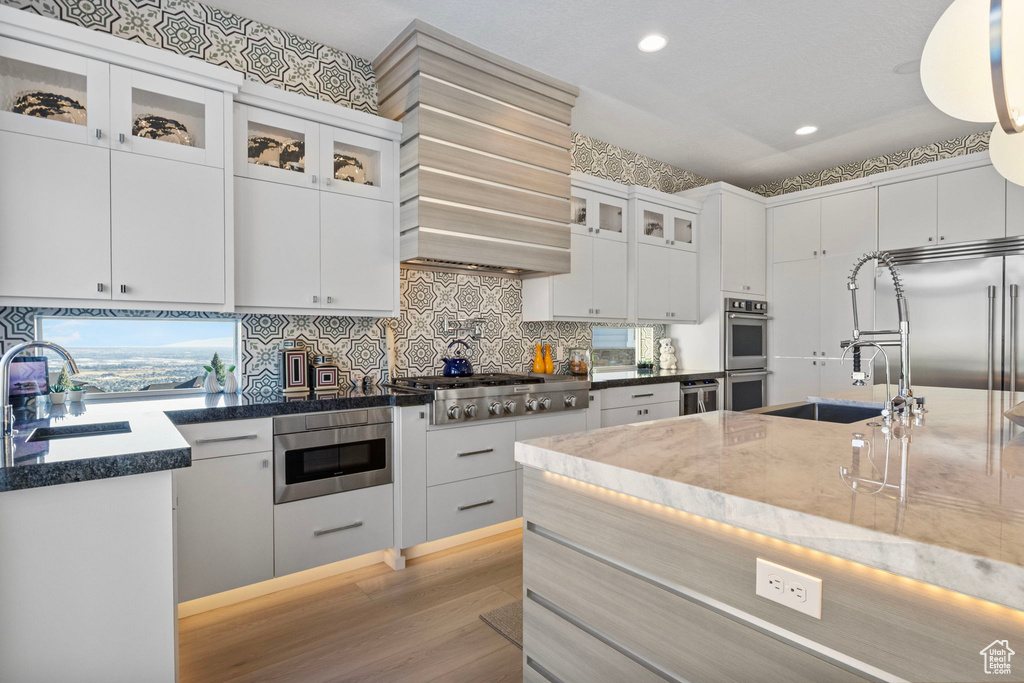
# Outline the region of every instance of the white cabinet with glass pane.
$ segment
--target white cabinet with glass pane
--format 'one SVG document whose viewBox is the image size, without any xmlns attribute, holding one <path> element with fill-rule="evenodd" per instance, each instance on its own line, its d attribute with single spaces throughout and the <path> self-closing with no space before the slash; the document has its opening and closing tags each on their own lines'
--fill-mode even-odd
<svg viewBox="0 0 1024 683">
<path fill-rule="evenodd" d="M 401 124 L 260 84 L 245 83 L 234 107 L 236 303 L 239 308 L 264 312 L 294 312 L 302 310 L 339 315 L 390 316 L 398 314 L 397 158 Z"/>
<path fill-rule="evenodd" d="M 656 245 L 689 251 L 696 251 L 696 213 L 675 208 L 643 199 L 637 199 L 634 216 L 637 238 L 640 243 Z"/>
<path fill-rule="evenodd" d="M 0 188 L 0 243 L 16 244 L 25 234 L 68 255 L 75 267 L 43 275 L 19 249 L 3 249 L 0 258 L 0 305 L 21 305 L 109 305 L 113 299 L 123 308 L 193 308 L 218 311 L 232 306 L 233 285 L 227 278 L 226 261 L 230 254 L 228 191 L 225 164 L 226 107 L 243 78 L 233 71 L 0 6 L 0 151 L 7 162 Z"/>
</svg>

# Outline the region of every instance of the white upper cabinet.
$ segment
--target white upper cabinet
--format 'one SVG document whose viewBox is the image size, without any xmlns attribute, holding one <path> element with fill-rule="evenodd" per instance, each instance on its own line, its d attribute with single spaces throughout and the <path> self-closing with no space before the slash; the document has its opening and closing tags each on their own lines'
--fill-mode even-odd
<svg viewBox="0 0 1024 683">
<path fill-rule="evenodd" d="M 395 226 L 395 209 L 392 203 L 338 194 L 321 193 L 320 239 L 321 308 L 330 310 L 359 311 L 381 315 L 397 315 L 398 282 L 397 233 Z"/>
<path fill-rule="evenodd" d="M 638 246 L 637 283 L 637 320 L 648 322 L 693 323 L 698 322 L 698 278 L 697 257 L 695 253 L 671 249 L 670 247 L 642 244 Z"/>
<path fill-rule="evenodd" d="M 697 218 L 695 213 L 680 210 L 649 201 L 639 200 L 635 212 L 637 223 L 637 238 L 640 243 L 664 246 L 689 251 L 697 251 Z"/>
<path fill-rule="evenodd" d="M 876 241 L 876 191 L 872 188 L 823 197 L 821 201 L 821 232 L 820 241 L 821 255 L 825 257 L 843 254 L 860 254 L 874 249 Z"/>
<path fill-rule="evenodd" d="M 772 342 L 769 347 L 770 355 L 776 357 L 810 357 L 818 355 L 820 343 L 820 322 L 819 261 L 815 258 L 773 264 L 773 281 Z"/>
<path fill-rule="evenodd" d="M 272 182 L 316 189 L 320 180 L 319 159 L 320 150 L 319 139 L 319 123 L 269 110 L 236 103 L 234 107 L 234 134 L 233 147 L 235 175 Z"/>
<path fill-rule="evenodd" d="M 722 291 L 744 295 L 764 295 L 766 291 L 766 223 L 764 202 L 736 195 L 731 192 L 724 192 L 721 196 L 722 207 L 721 228 L 721 239 Z"/>
<path fill-rule="evenodd" d="M 937 177 L 932 176 L 878 187 L 878 248 L 883 251 L 913 247 L 931 246 L 936 243 L 937 231 L 937 200 L 938 186 Z"/>
<path fill-rule="evenodd" d="M 626 220 L 628 203 L 624 197 L 619 197 L 580 188 L 574 186 L 571 191 L 571 209 L 570 224 L 574 233 L 584 233 L 602 237 L 609 240 L 626 241 Z"/>
<path fill-rule="evenodd" d="M 331 126 L 320 126 L 320 162 L 322 182 L 326 191 L 371 199 L 391 201 L 395 199 L 398 178 L 396 160 L 392 141 L 358 133 Z"/>
<path fill-rule="evenodd" d="M 593 240 L 593 294 L 594 316 L 599 318 L 622 320 L 628 316 L 628 251 L 625 243 L 617 239 L 606 239 L 602 236 Z"/>
<path fill-rule="evenodd" d="M 773 208 L 773 257 L 775 263 L 805 259 L 817 258 L 821 249 L 821 200 L 813 199 L 780 206 Z"/>
<path fill-rule="evenodd" d="M 570 249 L 571 260 L 569 273 L 551 277 L 554 316 L 569 318 L 593 316 L 593 300 L 594 278 L 593 256 L 595 238 L 573 232 L 571 236 Z"/>
<path fill-rule="evenodd" d="M 940 244 L 973 241 L 1005 237 L 1006 232 L 1006 180 L 991 166 L 980 167 L 938 176 L 938 240 Z"/>
</svg>

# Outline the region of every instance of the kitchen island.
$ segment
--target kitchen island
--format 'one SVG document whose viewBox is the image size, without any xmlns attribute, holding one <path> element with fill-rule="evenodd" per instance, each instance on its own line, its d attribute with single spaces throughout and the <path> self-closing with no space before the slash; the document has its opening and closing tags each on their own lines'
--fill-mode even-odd
<svg viewBox="0 0 1024 683">
<path fill-rule="evenodd" d="M 524 635 L 527 681 L 543 669 L 563 680 L 838 680 L 985 681 L 987 667 L 1000 668 L 1000 680 L 1024 680 L 1024 665 L 1014 667 L 1009 650 L 1024 642 L 1024 485 L 1024 440 L 1001 414 L 1014 403 L 1007 393 L 919 387 L 930 411 L 908 429 L 887 429 L 878 419 L 838 424 L 751 413 L 716 412 L 517 443 L 517 459 L 525 466 Z M 822 580 L 820 620 L 755 594 L 758 558 Z M 876 387 L 875 399 L 885 399 L 884 387 Z"/>
</svg>

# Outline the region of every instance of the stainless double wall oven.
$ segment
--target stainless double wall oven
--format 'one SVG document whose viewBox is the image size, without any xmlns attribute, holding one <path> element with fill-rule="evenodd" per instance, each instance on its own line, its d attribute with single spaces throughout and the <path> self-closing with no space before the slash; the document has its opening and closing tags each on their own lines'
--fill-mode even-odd
<svg viewBox="0 0 1024 683">
<path fill-rule="evenodd" d="M 765 406 L 767 399 L 767 385 L 770 372 L 767 368 L 768 360 L 767 342 L 768 336 L 768 303 L 761 301 L 727 298 L 725 302 L 724 323 L 725 406 L 727 410 L 741 411 Z"/>
<path fill-rule="evenodd" d="M 390 408 L 329 412 L 279 417 L 274 419 L 274 504 L 368 487 L 392 483 L 392 416 Z"/>
</svg>

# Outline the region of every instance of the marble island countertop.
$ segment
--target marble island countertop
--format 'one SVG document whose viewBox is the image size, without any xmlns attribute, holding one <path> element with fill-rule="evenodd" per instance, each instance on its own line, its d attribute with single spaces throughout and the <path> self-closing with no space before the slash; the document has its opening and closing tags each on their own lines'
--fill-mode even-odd
<svg viewBox="0 0 1024 683">
<path fill-rule="evenodd" d="M 1024 610 L 1024 433 L 1002 416 L 1015 403 L 1007 392 L 919 387 L 915 393 L 925 397 L 928 411 L 903 439 L 869 419 L 846 425 L 759 414 L 721 411 L 517 443 L 515 459 L 527 465 L 993 602 Z M 876 401 L 885 399 L 885 387 L 874 387 Z"/>
</svg>

